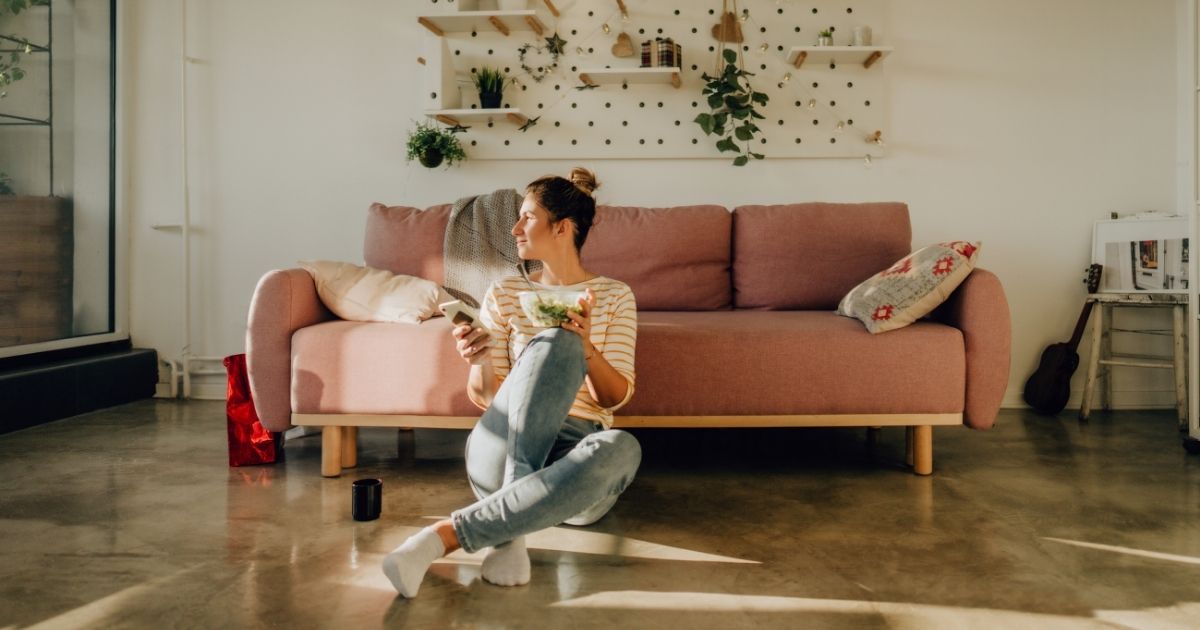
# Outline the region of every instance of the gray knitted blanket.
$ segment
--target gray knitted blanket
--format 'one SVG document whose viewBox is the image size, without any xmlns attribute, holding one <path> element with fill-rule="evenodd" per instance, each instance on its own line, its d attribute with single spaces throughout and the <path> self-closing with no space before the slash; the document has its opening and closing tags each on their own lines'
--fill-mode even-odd
<svg viewBox="0 0 1200 630">
<path fill-rule="evenodd" d="M 500 189 L 491 193 L 461 198 L 453 204 L 445 234 L 444 247 L 445 289 L 457 298 L 478 308 L 491 282 L 506 276 L 522 273 L 522 266 L 511 230 L 517 219 L 523 198 L 515 189 Z M 525 270 L 530 271 L 540 268 L 540 261 L 531 261 Z"/>
</svg>

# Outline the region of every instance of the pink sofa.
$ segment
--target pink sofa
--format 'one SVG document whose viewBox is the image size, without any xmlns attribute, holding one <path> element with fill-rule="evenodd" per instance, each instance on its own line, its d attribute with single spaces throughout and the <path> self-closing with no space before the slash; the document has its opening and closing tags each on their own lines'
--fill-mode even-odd
<svg viewBox="0 0 1200 630">
<path fill-rule="evenodd" d="M 628 282 L 638 300 L 637 390 L 632 400 L 616 414 L 617 427 L 751 427 L 784 426 L 907 427 L 910 462 L 918 475 L 932 471 L 932 426 L 962 424 L 982 430 L 993 425 L 1008 380 L 1011 330 L 1006 297 L 996 275 L 977 268 L 932 317 L 896 331 L 871 336 L 860 322 L 834 313 L 840 298 L 852 287 L 910 252 L 911 230 L 907 206 L 901 203 L 809 204 L 725 207 L 710 205 L 663 208 L 601 206 L 582 256 L 587 269 Z M 468 366 L 456 355 L 444 317 L 415 325 L 340 321 L 322 306 L 306 270 L 271 270 L 260 280 L 250 307 L 247 342 L 250 385 L 264 426 L 278 432 L 294 424 L 323 426 L 322 472 L 330 477 L 355 464 L 357 426 L 470 428 L 481 413 L 465 394 Z M 443 278 L 443 238 L 450 206 L 420 209 L 374 205 L 369 210 L 364 248 L 365 264 L 441 282 Z"/>
</svg>

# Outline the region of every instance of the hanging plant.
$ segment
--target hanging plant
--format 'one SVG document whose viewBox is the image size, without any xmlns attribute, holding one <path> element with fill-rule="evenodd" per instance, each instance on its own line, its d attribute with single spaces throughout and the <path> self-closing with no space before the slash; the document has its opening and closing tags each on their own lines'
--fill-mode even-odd
<svg viewBox="0 0 1200 630">
<path fill-rule="evenodd" d="M 768 94 L 754 91 L 749 79 L 755 73 L 747 72 L 738 65 L 739 54 L 734 50 L 726 48 L 722 52 L 722 58 L 725 64 L 720 74 L 714 77 L 704 73 L 702 77 L 706 83 L 702 91 L 712 112 L 699 114 L 694 120 L 706 134 L 720 136 L 715 146 L 719 151 L 741 153 L 733 161 L 734 166 L 744 166 L 751 158 L 761 160 L 765 155 L 753 152 L 749 149 L 757 133 L 761 131 L 753 120 L 766 118 L 756 110 L 756 106 L 765 106 L 769 99 Z M 738 141 L 745 143 L 744 149 L 738 145 Z"/>
<path fill-rule="evenodd" d="M 441 164 L 444 159 L 449 167 L 457 161 L 465 160 L 467 156 L 458 140 L 453 134 L 466 129 L 465 127 L 454 127 L 445 131 L 433 123 L 418 122 L 416 129 L 410 132 L 407 141 L 407 160 L 417 159 L 424 167 L 433 168 Z"/>
</svg>

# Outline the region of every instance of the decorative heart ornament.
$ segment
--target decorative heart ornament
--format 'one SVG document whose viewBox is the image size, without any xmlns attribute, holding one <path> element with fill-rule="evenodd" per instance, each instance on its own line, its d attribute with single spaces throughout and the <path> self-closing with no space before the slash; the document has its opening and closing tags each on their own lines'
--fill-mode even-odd
<svg viewBox="0 0 1200 630">
<path fill-rule="evenodd" d="M 629 57 L 634 56 L 635 50 L 631 38 L 624 31 L 618 35 L 616 43 L 612 47 L 612 54 L 616 57 Z"/>
<path fill-rule="evenodd" d="M 733 12 L 727 11 L 722 14 L 721 22 L 713 26 L 712 31 L 712 36 L 719 41 L 724 42 L 739 43 L 743 42 L 743 35 L 741 30 L 739 21 Z"/>
</svg>

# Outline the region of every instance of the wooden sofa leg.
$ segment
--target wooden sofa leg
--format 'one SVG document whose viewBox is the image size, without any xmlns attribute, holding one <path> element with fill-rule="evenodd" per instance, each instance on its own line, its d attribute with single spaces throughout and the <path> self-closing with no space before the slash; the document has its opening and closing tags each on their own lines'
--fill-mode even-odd
<svg viewBox="0 0 1200 630">
<path fill-rule="evenodd" d="M 356 467 L 357 463 L 357 443 L 358 427 L 347 426 L 349 427 L 342 427 L 342 436 L 340 464 L 343 469 Z"/>
<path fill-rule="evenodd" d="M 916 475 L 928 475 L 932 474 L 933 455 L 932 426 L 913 426 L 913 470 Z"/>
<path fill-rule="evenodd" d="M 325 426 L 322 431 L 321 472 L 324 477 L 338 477 L 341 473 L 341 464 L 343 427 L 337 426 Z"/>
</svg>

